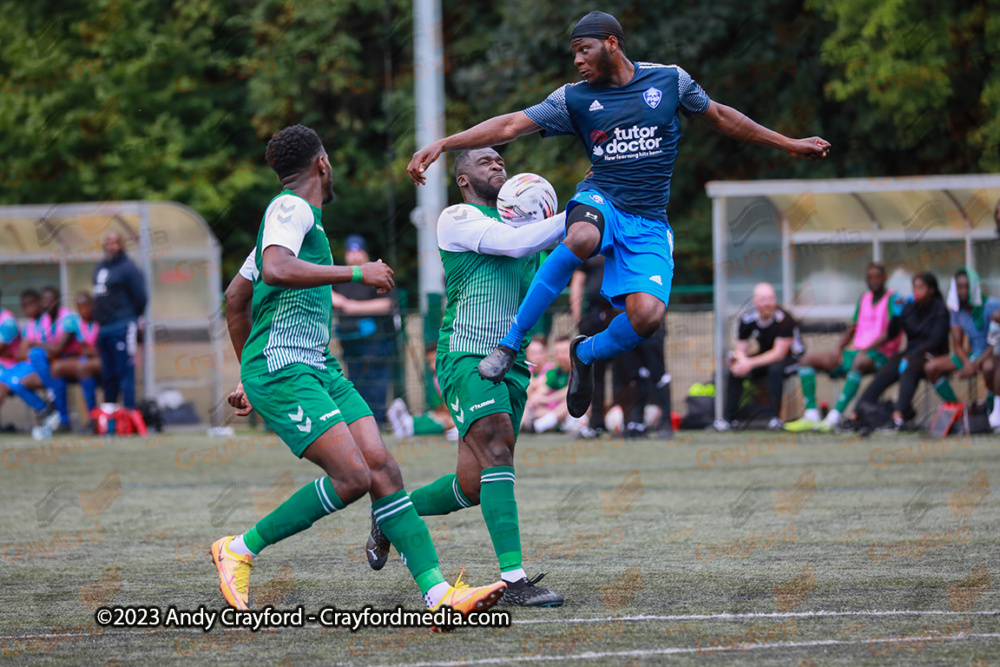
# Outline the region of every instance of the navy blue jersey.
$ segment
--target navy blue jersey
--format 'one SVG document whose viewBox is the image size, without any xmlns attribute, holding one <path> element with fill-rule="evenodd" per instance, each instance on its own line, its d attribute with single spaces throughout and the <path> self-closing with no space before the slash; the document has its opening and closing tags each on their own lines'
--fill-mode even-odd
<svg viewBox="0 0 1000 667">
<path fill-rule="evenodd" d="M 555 91 L 543 102 L 524 110 L 530 119 L 543 128 L 543 136 L 574 135 L 581 141 L 592 161 L 592 177 L 580 183 L 576 190 L 596 190 L 623 211 L 647 218 L 665 221 L 672 172 L 681 133 L 678 110 L 687 116 L 706 112 L 711 99 L 686 71 L 675 65 L 635 62 L 635 73 L 630 82 L 622 87 L 595 87 L 584 81 L 565 85 Z"/>
</svg>

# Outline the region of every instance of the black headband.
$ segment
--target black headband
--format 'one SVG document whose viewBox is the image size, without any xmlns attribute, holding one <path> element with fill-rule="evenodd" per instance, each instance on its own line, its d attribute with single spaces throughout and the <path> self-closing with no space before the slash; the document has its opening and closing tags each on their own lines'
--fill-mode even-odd
<svg viewBox="0 0 1000 667">
<path fill-rule="evenodd" d="M 576 25 L 571 34 L 571 40 L 576 38 L 589 37 L 601 39 L 606 39 L 611 36 L 615 36 L 619 42 L 624 42 L 624 34 L 618 21 L 612 15 L 594 10 L 582 18 Z"/>
</svg>

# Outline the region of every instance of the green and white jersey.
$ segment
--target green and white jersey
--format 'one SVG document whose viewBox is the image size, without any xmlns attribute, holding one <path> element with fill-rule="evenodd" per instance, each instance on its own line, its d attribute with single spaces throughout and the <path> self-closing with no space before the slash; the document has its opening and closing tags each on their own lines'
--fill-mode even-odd
<svg viewBox="0 0 1000 667">
<path fill-rule="evenodd" d="M 247 256 L 244 263 L 239 270 L 239 274 L 252 284 L 259 275 L 259 269 L 257 263 L 257 248 L 255 247 Z M 337 359 L 332 355 L 328 347 L 324 350 L 325 358 L 325 364 L 327 368 L 337 373 L 343 373 L 342 367 Z"/>
<path fill-rule="evenodd" d="M 302 289 L 291 289 L 266 285 L 259 273 L 253 277 L 252 326 L 242 357 L 241 375 L 243 379 L 270 373 L 295 363 L 301 363 L 323 370 L 327 358 L 332 320 L 331 288 L 327 286 Z M 321 210 L 313 206 L 290 190 L 285 190 L 272 200 L 266 211 L 258 234 L 255 255 L 255 266 L 263 267 L 262 251 L 272 245 L 279 245 L 292 251 L 298 259 L 318 265 L 333 265 L 328 238 L 321 224 Z"/>
<path fill-rule="evenodd" d="M 496 208 L 467 204 L 459 204 L 445 209 L 439 217 L 437 228 L 438 243 L 445 274 L 447 304 L 438 341 L 438 353 L 463 352 L 487 356 L 508 331 L 538 266 L 538 252 L 522 257 L 480 253 L 481 243 L 491 228 L 497 225 L 504 227 Z M 524 363 L 523 347 L 517 362 Z"/>
</svg>

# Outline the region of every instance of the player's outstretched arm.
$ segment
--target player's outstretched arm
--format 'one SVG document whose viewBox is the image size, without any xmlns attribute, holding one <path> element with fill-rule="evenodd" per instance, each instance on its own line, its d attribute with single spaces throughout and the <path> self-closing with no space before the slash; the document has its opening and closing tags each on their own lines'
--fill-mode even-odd
<svg viewBox="0 0 1000 667">
<path fill-rule="evenodd" d="M 821 159 L 828 155 L 831 144 L 820 137 L 813 137 L 802 139 L 792 139 L 760 125 L 734 108 L 712 101 L 705 112 L 696 116 L 717 131 L 738 140 L 756 143 L 778 149 L 794 157 L 810 159 Z"/>
<path fill-rule="evenodd" d="M 299 289 L 351 282 L 353 277 L 353 266 L 319 265 L 301 260 L 294 255 L 290 249 L 280 245 L 270 245 L 264 249 L 261 277 L 266 285 L 295 289 Z M 365 263 L 360 267 L 362 274 L 361 283 L 376 288 L 378 293 L 384 294 L 394 287 L 393 270 L 381 261 Z"/>
<path fill-rule="evenodd" d="M 420 185 L 425 184 L 424 171 L 440 157 L 441 152 L 485 148 L 505 144 L 519 137 L 540 131 L 542 128 L 533 121 L 522 111 L 519 111 L 491 118 L 467 130 L 441 139 L 417 151 L 413 156 L 407 167 L 407 173 L 414 183 Z"/>
</svg>

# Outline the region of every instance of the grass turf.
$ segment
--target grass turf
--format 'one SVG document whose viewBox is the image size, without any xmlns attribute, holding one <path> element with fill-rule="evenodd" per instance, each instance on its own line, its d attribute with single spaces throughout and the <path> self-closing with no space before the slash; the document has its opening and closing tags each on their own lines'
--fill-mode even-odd
<svg viewBox="0 0 1000 667">
<path fill-rule="evenodd" d="M 293 490 L 317 477 L 318 468 L 294 458 L 273 436 L 244 433 L 231 439 L 179 434 L 120 440 L 61 438 L 40 444 L 24 438 L 0 437 L 0 503 L 0 655 L 28 663 L 79 664 L 174 662 L 233 664 L 506 664 L 544 659 L 564 664 L 778 664 L 782 665 L 987 664 L 1000 646 L 1000 605 L 990 577 L 997 574 L 998 497 L 988 491 L 997 480 L 1000 439 L 990 437 L 925 441 L 916 436 L 845 437 L 749 433 L 723 435 L 698 433 L 669 441 L 576 441 L 564 436 L 524 436 L 514 457 L 525 567 L 529 574 L 548 573 L 543 583 L 567 597 L 560 609 L 514 609 L 511 629 L 463 629 L 442 637 L 421 629 L 285 629 L 254 634 L 244 630 L 100 630 L 92 621 L 98 605 L 147 605 L 218 609 L 224 604 L 207 550 L 214 538 L 246 529 Z M 364 563 L 363 544 L 369 528 L 366 501 L 338 513 L 260 556 L 250 582 L 258 605 L 353 608 L 423 607 L 405 567 L 395 556 L 381 573 Z M 444 572 L 452 581 L 462 565 L 474 586 L 497 578 L 495 557 L 478 508 L 429 519 Z M 440 439 L 389 440 L 410 490 L 455 469 L 455 446 Z"/>
</svg>

